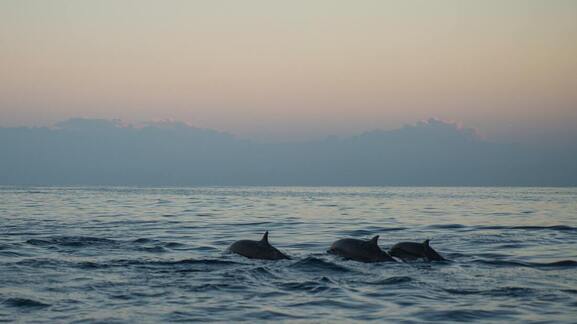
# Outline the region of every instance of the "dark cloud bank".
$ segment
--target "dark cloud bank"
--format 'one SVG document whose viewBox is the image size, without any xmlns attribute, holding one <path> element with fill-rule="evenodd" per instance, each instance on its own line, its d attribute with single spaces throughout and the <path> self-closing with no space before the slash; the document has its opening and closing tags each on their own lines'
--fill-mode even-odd
<svg viewBox="0 0 577 324">
<path fill-rule="evenodd" d="M 577 145 L 559 149 L 487 142 L 478 137 L 474 131 L 433 119 L 391 131 L 374 131 L 347 138 L 328 138 L 324 140 L 305 142 L 265 144 L 238 139 L 226 133 L 191 127 L 182 123 L 153 123 L 139 127 L 123 125 L 118 121 L 90 119 L 70 119 L 51 128 L 0 128 L 0 185 L 155 185 L 178 186 L 213 185 L 422 185 L 445 186 L 577 186 Z"/>
</svg>

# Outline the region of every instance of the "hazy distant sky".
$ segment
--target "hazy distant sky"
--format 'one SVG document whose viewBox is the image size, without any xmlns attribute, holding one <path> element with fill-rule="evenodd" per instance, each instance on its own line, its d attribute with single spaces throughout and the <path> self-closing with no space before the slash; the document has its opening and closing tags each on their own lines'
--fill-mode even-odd
<svg viewBox="0 0 577 324">
<path fill-rule="evenodd" d="M 129 121 L 177 119 L 202 127 L 219 129 L 247 137 L 296 139 L 332 134 L 346 134 L 378 128 L 389 128 L 431 117 L 460 121 L 470 127 L 475 127 L 488 137 L 513 139 L 568 138 L 577 134 L 577 0 L 392 1 L 378 0 L 346 1 L 328 0 L 252 1 L 100 0 L 94 1 L 72 0 L 0 0 L 0 126 L 45 125 L 71 117 L 119 118 Z"/>
</svg>

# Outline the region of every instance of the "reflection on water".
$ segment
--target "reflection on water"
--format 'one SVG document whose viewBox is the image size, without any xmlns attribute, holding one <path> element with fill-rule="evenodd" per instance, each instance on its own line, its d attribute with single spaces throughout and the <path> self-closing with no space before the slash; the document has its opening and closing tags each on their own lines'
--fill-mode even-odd
<svg viewBox="0 0 577 324">
<path fill-rule="evenodd" d="M 24 320 L 69 321 L 78 320 L 148 322 L 170 321 L 311 320 L 467 321 L 471 320 L 572 322 L 577 316 L 577 189 L 527 188 L 278 188 L 271 187 L 229 188 L 26 188 L 2 187 L 0 193 L 0 321 Z M 452 262 L 366 264 L 343 260 L 324 253 L 334 240 L 344 237 L 368 238 L 379 234 L 381 248 L 388 248 L 398 241 L 431 239 L 431 245 Z M 224 252 L 228 245 L 238 239 L 258 239 L 268 229 L 271 243 L 291 256 L 293 260 L 271 261 L 250 260 Z"/>
</svg>

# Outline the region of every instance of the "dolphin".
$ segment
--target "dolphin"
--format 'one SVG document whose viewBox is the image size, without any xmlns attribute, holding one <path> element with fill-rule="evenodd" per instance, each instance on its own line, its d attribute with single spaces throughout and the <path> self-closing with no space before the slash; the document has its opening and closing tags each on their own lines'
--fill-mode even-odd
<svg viewBox="0 0 577 324">
<path fill-rule="evenodd" d="M 260 241 L 248 240 L 240 240 L 235 242 L 229 247 L 229 251 L 243 256 L 252 259 L 276 260 L 285 259 L 290 259 L 290 257 L 284 254 L 270 244 L 268 240 L 268 231 L 266 231 Z"/>
<path fill-rule="evenodd" d="M 348 238 L 338 240 L 333 243 L 327 253 L 333 254 L 352 260 L 362 262 L 372 262 L 395 261 L 389 254 L 379 248 L 378 243 L 379 236 L 378 235 L 369 240 L 363 240 Z"/>
<path fill-rule="evenodd" d="M 422 243 L 412 242 L 401 242 L 394 245 L 389 251 L 389 255 L 405 260 L 414 260 L 423 258 L 429 261 L 441 261 L 446 260 L 429 245 L 430 240 L 426 240 Z"/>
</svg>

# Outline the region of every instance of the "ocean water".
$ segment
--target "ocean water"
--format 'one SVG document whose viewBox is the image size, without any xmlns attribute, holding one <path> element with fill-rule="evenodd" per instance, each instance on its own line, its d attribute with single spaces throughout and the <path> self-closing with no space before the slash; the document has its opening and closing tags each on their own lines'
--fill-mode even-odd
<svg viewBox="0 0 577 324">
<path fill-rule="evenodd" d="M 356 188 L 238 187 L 216 188 L 33 188 L 0 187 L 0 321 L 142 323 L 192 321 L 243 321 L 352 322 L 356 321 L 427 322 L 469 321 L 490 322 L 577 322 L 577 188 Z M 433 247 L 451 261 L 367 264 L 343 260 L 324 252 L 334 240 L 345 237 L 368 238 L 380 234 L 380 246 L 385 249 L 400 241 L 419 241 L 430 239 Z M 228 246 L 238 239 L 259 239 L 265 230 L 269 230 L 271 243 L 294 259 L 278 261 L 249 260 L 226 252 Z"/>
</svg>

